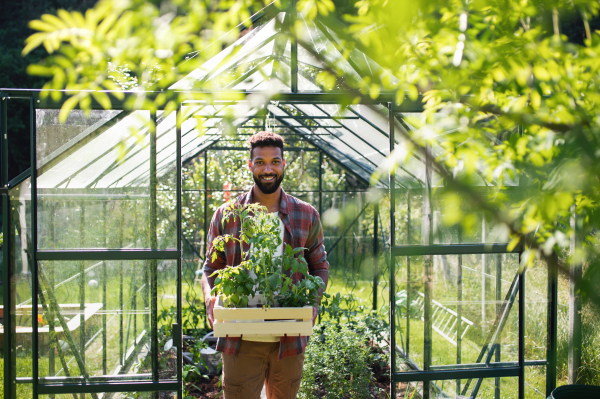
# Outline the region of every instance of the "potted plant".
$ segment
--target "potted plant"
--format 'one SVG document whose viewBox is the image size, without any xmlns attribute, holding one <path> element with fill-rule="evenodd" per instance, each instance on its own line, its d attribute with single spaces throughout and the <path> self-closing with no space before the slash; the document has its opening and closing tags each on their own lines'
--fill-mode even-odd
<svg viewBox="0 0 600 399">
<path fill-rule="evenodd" d="M 212 293 L 219 296 L 214 311 L 214 335 L 218 337 L 233 336 L 270 335 L 274 336 L 293 335 L 308 336 L 312 334 L 312 307 L 318 303 L 318 290 L 325 287 L 321 277 L 309 275 L 307 262 L 301 254 L 306 248 L 294 248 L 286 244 L 282 255 L 276 255 L 276 249 L 282 244 L 279 219 L 275 214 L 268 213 L 266 207 L 256 204 L 243 205 L 233 202 L 225 208 L 222 224 L 233 218 L 241 218 L 241 228 L 239 236 L 227 235 L 219 236 L 213 242 L 214 250 L 223 251 L 226 243 L 233 239 L 240 247 L 243 261 L 237 266 L 231 265 L 214 273 L 215 279 Z M 293 275 L 301 277 L 294 283 Z M 217 255 L 213 252 L 213 262 Z"/>
</svg>

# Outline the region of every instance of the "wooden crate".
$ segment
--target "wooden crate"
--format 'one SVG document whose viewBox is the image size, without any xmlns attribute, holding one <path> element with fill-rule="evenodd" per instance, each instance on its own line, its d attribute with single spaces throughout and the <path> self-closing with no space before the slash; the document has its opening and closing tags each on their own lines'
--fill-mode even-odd
<svg viewBox="0 0 600 399">
<path fill-rule="evenodd" d="M 215 337 L 238 337 L 242 336 L 248 338 L 259 335 L 262 336 L 308 336 L 312 335 L 312 316 L 313 308 L 309 306 L 295 308 L 291 307 L 251 308 L 226 308 L 216 305 L 214 309 L 214 323 L 213 328 Z"/>
</svg>

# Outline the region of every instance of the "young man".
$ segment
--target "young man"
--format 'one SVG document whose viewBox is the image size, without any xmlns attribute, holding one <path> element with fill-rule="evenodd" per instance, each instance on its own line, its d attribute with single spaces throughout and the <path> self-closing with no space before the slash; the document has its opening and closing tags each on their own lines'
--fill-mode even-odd
<svg viewBox="0 0 600 399">
<path fill-rule="evenodd" d="M 270 132 L 259 132 L 250 138 L 250 158 L 248 166 L 252 173 L 254 185 L 250 191 L 238 197 L 237 201 L 242 204 L 259 203 L 267 208 L 269 212 L 278 212 L 284 244 L 276 251 L 281 254 L 286 243 L 295 248 L 302 247 L 306 248 L 303 254 L 308 264 L 310 274 L 320 276 L 327 285 L 328 278 L 328 264 L 323 243 L 323 234 L 318 212 L 311 205 L 285 193 L 280 185 L 284 177 L 285 167 L 285 160 L 283 156 L 283 137 Z M 219 338 L 216 349 L 222 353 L 223 361 L 223 386 L 225 399 L 243 398 L 248 399 L 259 398 L 264 383 L 268 399 L 295 398 L 299 388 L 302 372 L 307 337 L 286 337 L 274 338 L 266 336 L 254 338 Z M 241 261 L 241 251 L 238 245 L 230 241 L 226 244 L 224 252 L 217 252 L 217 260 L 212 263 L 213 241 L 215 237 L 225 234 L 239 235 L 240 227 L 240 220 L 231 220 L 222 226 L 223 205 L 214 213 L 208 236 L 209 243 L 202 280 L 202 286 L 206 303 L 207 317 L 212 327 L 214 319 L 213 310 L 216 298 L 212 296 L 211 291 L 214 285 L 213 272 L 229 266 L 237 266 Z M 317 313 L 316 306 L 313 310 L 313 324 Z"/>
</svg>

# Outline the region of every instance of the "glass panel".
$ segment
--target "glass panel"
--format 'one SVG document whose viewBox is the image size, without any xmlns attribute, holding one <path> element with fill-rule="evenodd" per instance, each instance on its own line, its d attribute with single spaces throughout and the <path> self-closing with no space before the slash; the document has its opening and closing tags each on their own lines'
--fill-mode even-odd
<svg viewBox="0 0 600 399">
<path fill-rule="evenodd" d="M 324 154 L 323 156 L 322 179 L 322 187 L 324 191 L 351 191 L 357 188 L 367 186 L 362 181 L 357 179 L 355 175 L 348 172 L 332 159 Z M 324 193 L 323 206 L 326 207 L 330 206 L 330 202 L 344 193 Z M 389 224 L 389 218 L 386 219 L 386 224 Z"/>
<path fill-rule="evenodd" d="M 396 281 L 396 321 L 395 336 L 396 344 L 399 348 L 396 353 L 395 371 L 407 371 L 407 367 L 423 369 L 424 365 L 424 324 L 422 318 L 422 297 L 419 295 L 422 291 L 423 275 L 423 257 L 395 257 Z M 447 355 L 452 356 L 452 352 Z"/>
<path fill-rule="evenodd" d="M 363 305 L 368 309 L 372 308 L 373 298 L 373 285 L 381 283 L 382 287 L 378 287 L 378 294 L 379 298 L 388 282 L 374 281 L 373 240 L 373 207 L 369 206 L 361 213 L 365 199 L 365 193 L 348 192 L 346 193 L 326 193 L 332 196 L 324 196 L 323 208 L 327 210 L 322 215 L 323 223 L 324 243 L 329 264 L 329 285 L 326 291 L 333 296 L 339 293 L 343 295 L 351 294 L 357 299 L 361 300 Z M 312 199 L 305 196 L 297 196 L 314 205 L 318 197 Z M 379 302 L 378 307 L 384 302 Z"/>
<path fill-rule="evenodd" d="M 546 398 L 546 366 L 530 366 L 525 368 L 525 398 Z"/>
<path fill-rule="evenodd" d="M 302 38 L 302 42 L 306 43 L 310 46 L 310 50 L 319 54 L 329 62 L 333 62 L 347 74 L 351 75 L 353 78 L 360 79 L 356 72 L 336 47 L 312 21 L 305 19 L 303 15 L 299 14 L 299 18 L 301 19 L 303 28 L 301 32 Z M 310 52 L 299 46 L 298 56 L 299 66 L 299 72 L 303 74 L 306 78 L 313 77 L 310 81 L 314 81 L 315 72 L 309 70 L 316 70 L 323 65 L 314 59 Z M 302 91 L 316 91 L 312 85 L 303 85 L 298 87 Z M 335 37 L 334 33 L 328 30 L 329 35 Z"/>
<path fill-rule="evenodd" d="M 72 377 L 74 382 L 82 382 L 80 377 L 88 375 L 90 382 L 101 376 L 118 376 L 126 380 L 148 380 L 152 378 L 152 357 L 158 356 L 158 373 L 161 380 L 176 378 L 176 349 L 165 350 L 165 343 L 172 338 L 171 326 L 175 321 L 177 294 L 177 262 L 173 260 L 150 261 L 39 261 L 40 288 L 42 293 L 38 296 L 40 305 L 39 352 L 40 377 L 46 377 L 45 383 L 64 382 L 66 377 Z M 153 356 L 151 334 L 155 322 L 158 333 L 158 354 Z M 100 377 L 99 381 L 108 381 Z"/>
<path fill-rule="evenodd" d="M 249 156 L 247 151 L 219 150 L 214 151 L 208 151 L 208 190 L 235 190 L 248 191 L 254 183 L 248 165 Z"/>
<path fill-rule="evenodd" d="M 205 255 L 207 248 L 205 244 L 205 224 L 204 205 L 205 193 L 202 191 L 195 191 L 191 192 L 183 192 L 182 195 L 183 257 L 182 269 L 183 297 L 183 307 L 186 308 L 198 301 L 198 305 L 203 305 L 201 290 L 195 288 L 199 283 L 201 276 Z M 184 311 L 184 318 L 189 312 Z M 189 322 L 195 318 L 192 315 Z"/>
<path fill-rule="evenodd" d="M 222 205 L 230 199 L 236 198 L 238 196 L 244 193 L 246 191 L 231 191 L 227 192 L 221 191 L 209 191 L 207 195 L 208 211 L 207 215 L 208 225 L 210 225 L 210 220 L 212 220 L 214 213 L 218 207 Z"/>
<path fill-rule="evenodd" d="M 46 157 L 41 160 L 38 172 L 38 244 L 40 249 L 115 248 L 152 248 L 157 249 L 176 248 L 175 186 L 175 129 L 168 122 L 162 123 L 162 113 L 158 112 L 159 124 L 156 132 L 156 145 L 152 146 L 152 122 L 148 111 L 136 111 L 131 113 L 98 111 L 92 111 L 88 117 L 75 113 L 70 116 L 67 124 L 61 125 L 53 116 L 53 110 L 37 110 L 38 132 L 37 151 Z M 151 232 L 152 220 L 157 220 L 157 234 Z M 155 208 L 151 203 L 155 195 L 157 203 Z"/>
<path fill-rule="evenodd" d="M 461 209 L 456 209 L 456 203 L 452 200 L 454 194 L 439 187 L 433 190 L 434 194 L 432 198 L 432 244 L 483 243 L 508 243 L 508 238 L 505 234 L 505 230 L 497 229 L 495 224 L 487 217 L 486 217 L 467 201 L 463 200 L 461 204 Z M 426 243 L 421 219 L 428 216 L 423 213 L 426 191 L 420 188 L 412 188 L 408 190 L 396 190 L 396 245 L 422 244 Z M 460 233 L 455 223 L 462 222 L 462 228 Z M 399 178 L 398 183 L 407 184 Z M 478 189 L 480 194 L 484 191 Z M 509 197 L 508 201 L 513 201 Z"/>
<path fill-rule="evenodd" d="M 94 110 L 86 117 L 83 110 L 72 110 L 65 122 L 61 124 L 58 119 L 60 109 L 38 109 L 36 112 L 36 132 L 38 143 L 36 148 L 37 156 L 37 167 L 39 168 L 69 149 L 82 140 L 87 140 L 101 133 L 119 121 L 128 114 L 126 111 L 106 110 Z"/>
<path fill-rule="evenodd" d="M 31 274 L 32 264 L 31 255 L 32 251 L 31 244 L 31 193 L 30 177 L 23 182 L 9 191 L 10 219 L 10 237 L 7 238 L 10 252 L 10 269 L 11 279 L 10 283 L 11 305 L 12 342 L 10 342 L 15 371 L 14 377 L 18 378 L 27 377 L 32 378 L 32 280 Z"/>
<path fill-rule="evenodd" d="M 422 398 L 424 388 L 429 390 L 429 398 L 434 399 L 443 399 L 454 398 L 458 399 L 465 398 L 490 399 L 518 399 L 518 377 L 503 377 L 501 378 L 489 378 L 466 380 L 450 380 L 422 382 L 398 383 L 396 386 L 396 391 L 397 397 L 404 398 Z M 529 398 L 535 398 L 536 396 L 526 397 Z"/>
<path fill-rule="evenodd" d="M 33 398 L 33 385 L 30 383 L 22 383 L 20 382 L 16 384 L 16 398 L 19 399 L 29 399 Z"/>
<path fill-rule="evenodd" d="M 306 60 L 311 61 L 307 58 L 311 57 L 303 47 L 299 45 L 298 48 L 299 57 L 298 66 L 298 92 L 322 92 L 323 90 L 321 86 L 316 82 L 318 76 L 323 70 L 308 63 L 306 63 Z"/>
<path fill-rule="evenodd" d="M 10 117 L 6 120 L 7 126 L 8 164 L 8 177 L 9 181 L 13 179 L 30 167 L 31 161 L 31 150 L 30 99 L 13 99 L 7 100 L 7 113 Z"/>
<path fill-rule="evenodd" d="M 205 176 L 204 167 L 204 152 L 199 154 L 195 157 L 191 159 L 187 162 L 183 164 L 182 169 L 182 187 L 184 191 L 187 190 L 204 190 L 204 180 Z"/>
<path fill-rule="evenodd" d="M 367 106 L 353 106 L 352 111 L 348 110 L 342 111 L 341 106 L 334 104 L 321 104 L 317 107 L 327 115 L 334 116 L 341 115 L 345 119 L 335 119 L 318 120 L 319 124 L 333 127 L 337 127 L 335 137 L 349 144 L 362 155 L 377 163 L 377 161 L 389 154 L 389 126 L 387 126 L 387 117 L 382 117 L 388 114 L 388 110 L 381 107 L 376 108 L 383 112 L 383 116 L 372 110 L 366 111 Z M 372 123 L 378 123 L 377 128 L 372 126 L 361 118 L 362 116 L 359 111 L 366 112 L 368 116 L 374 119 Z M 382 130 L 381 125 L 385 125 Z"/>
<path fill-rule="evenodd" d="M 359 104 L 350 106 L 351 111 L 359 115 L 364 119 L 375 125 L 380 132 L 385 132 L 386 135 L 389 135 L 389 124 L 388 120 L 389 110 L 385 106 L 379 105 L 361 105 Z M 385 145 L 382 141 L 379 147 L 383 148 Z M 386 136 L 388 147 L 385 148 L 389 148 L 389 140 Z M 347 115 L 351 115 L 350 113 Z"/>
<path fill-rule="evenodd" d="M 548 268 L 545 262 L 537 260 L 527 269 L 525 281 L 525 301 L 526 305 L 525 314 L 525 360 L 546 360 L 548 321 Z M 558 303 L 558 307 L 567 309 L 567 305 Z"/>
<path fill-rule="evenodd" d="M 276 18 L 272 19 L 264 25 L 254 28 L 230 46 L 220 52 L 186 77 L 171 87 L 173 89 L 182 89 L 186 90 L 207 88 L 205 87 L 207 81 L 212 88 L 213 81 L 217 78 L 229 71 L 233 74 L 237 64 L 252 57 L 260 56 L 264 57 L 269 56 L 275 51 L 273 47 L 281 42 L 285 43 L 283 35 L 279 34 L 276 26 L 277 18 L 282 22 L 284 14 L 282 13 Z M 229 82 L 226 80 L 217 82 L 222 84 Z M 278 50 L 277 54 L 280 56 L 282 50 Z"/>
<path fill-rule="evenodd" d="M 515 278 L 518 268 L 518 254 L 490 254 L 485 255 L 461 255 L 406 257 L 397 259 L 397 287 L 396 300 L 398 323 L 396 338 L 402 349 L 408 347 L 408 361 L 405 353 L 399 353 L 400 361 L 414 362 L 420 367 L 424 366 L 425 332 L 429 322 L 431 330 L 431 367 L 461 364 L 480 364 L 501 363 L 507 366 L 506 362 L 516 362 L 518 358 L 518 308 L 517 285 Z M 429 278 L 432 282 L 429 293 L 431 307 L 429 320 L 425 320 L 425 303 L 427 294 L 424 283 L 426 266 L 432 273 Z M 403 342 L 408 338 L 408 346 Z"/>
<path fill-rule="evenodd" d="M 285 177 L 282 186 L 288 193 L 292 190 L 319 190 L 319 151 L 289 151 L 284 153 L 286 161 Z M 310 202 L 313 206 L 318 207 L 317 200 L 314 202 Z"/>
</svg>

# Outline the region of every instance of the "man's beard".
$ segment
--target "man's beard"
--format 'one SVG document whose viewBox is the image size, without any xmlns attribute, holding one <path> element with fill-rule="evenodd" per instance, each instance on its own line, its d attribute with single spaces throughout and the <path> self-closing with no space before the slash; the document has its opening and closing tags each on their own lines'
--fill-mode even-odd
<svg viewBox="0 0 600 399">
<path fill-rule="evenodd" d="M 277 191 L 284 177 L 285 172 L 281 172 L 283 173 L 278 177 L 280 178 L 276 178 L 271 182 L 267 183 L 263 182 L 253 174 L 253 179 L 255 183 L 260 190 L 263 194 L 272 194 Z"/>
</svg>

